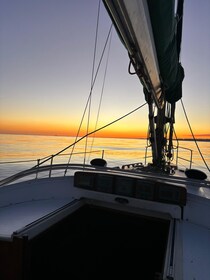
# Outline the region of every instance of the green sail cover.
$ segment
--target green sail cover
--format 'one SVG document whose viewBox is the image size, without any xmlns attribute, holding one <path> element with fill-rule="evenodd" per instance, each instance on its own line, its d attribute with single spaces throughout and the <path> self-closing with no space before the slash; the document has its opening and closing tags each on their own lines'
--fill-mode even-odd
<svg viewBox="0 0 210 280">
<path fill-rule="evenodd" d="M 165 97 L 168 102 L 173 103 L 179 100 L 182 96 L 182 82 L 184 78 L 184 70 L 179 61 L 179 54 L 181 41 L 182 23 L 182 16 L 181 14 L 179 22 L 174 16 L 175 4 L 175 0 L 147 0 L 153 32 L 157 55 L 160 71 L 161 78 L 165 92 Z M 180 12 L 182 13 L 183 1 L 182 2 L 182 6 Z"/>
</svg>

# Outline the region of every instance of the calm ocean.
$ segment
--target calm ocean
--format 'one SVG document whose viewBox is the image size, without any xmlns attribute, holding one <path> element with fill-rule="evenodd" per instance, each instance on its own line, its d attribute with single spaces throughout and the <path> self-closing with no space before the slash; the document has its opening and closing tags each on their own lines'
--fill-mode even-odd
<svg viewBox="0 0 210 280">
<path fill-rule="evenodd" d="M 0 134 L 0 180 L 25 169 L 30 168 L 37 164 L 37 159 L 42 159 L 50 155 L 55 154 L 71 144 L 75 141 L 75 137 L 46 136 L 24 135 Z M 101 157 L 104 150 L 104 158 L 107 162 L 107 166 L 116 166 L 124 164 L 139 162 L 145 163 L 145 148 L 147 144 L 146 139 L 130 139 L 108 138 L 94 138 L 96 139 L 89 138 L 87 145 L 87 152 L 92 152 L 87 154 L 86 159 L 86 163 L 89 163 L 92 158 Z M 192 168 L 198 168 L 209 174 L 197 150 L 195 143 L 192 141 L 179 141 L 179 146 L 184 147 L 179 149 L 179 155 L 181 158 L 190 159 L 190 151 L 183 148 L 187 148 L 193 150 L 193 163 Z M 71 159 L 71 163 L 83 163 L 84 159 L 84 155 L 79 154 L 85 151 L 85 140 L 83 140 L 77 144 L 74 150 L 74 154 Z M 210 165 L 210 141 L 199 141 L 198 145 L 209 167 Z M 54 163 L 64 163 L 68 162 L 70 154 L 72 150 L 71 148 L 62 153 L 65 154 L 54 159 Z M 180 159 L 179 163 L 179 167 L 184 169 L 189 167 L 189 162 Z"/>
</svg>

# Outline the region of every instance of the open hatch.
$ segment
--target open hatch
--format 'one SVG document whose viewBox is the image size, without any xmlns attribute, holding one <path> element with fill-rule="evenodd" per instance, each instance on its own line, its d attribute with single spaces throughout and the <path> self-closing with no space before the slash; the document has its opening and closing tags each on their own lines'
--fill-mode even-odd
<svg viewBox="0 0 210 280">
<path fill-rule="evenodd" d="M 161 219 L 144 217 L 134 214 L 98 207 L 85 205 L 81 208 L 59 223 L 29 242 L 28 250 L 30 259 L 28 266 L 29 269 L 30 279 L 38 279 L 41 275 L 47 279 L 51 279 L 51 277 L 60 277 L 57 279 L 68 279 L 91 279 L 97 277 L 97 279 L 110 279 L 110 277 L 117 279 L 127 276 L 130 279 L 161 279 L 159 277 L 163 272 L 166 251 L 169 231 L 170 221 Z"/>
</svg>

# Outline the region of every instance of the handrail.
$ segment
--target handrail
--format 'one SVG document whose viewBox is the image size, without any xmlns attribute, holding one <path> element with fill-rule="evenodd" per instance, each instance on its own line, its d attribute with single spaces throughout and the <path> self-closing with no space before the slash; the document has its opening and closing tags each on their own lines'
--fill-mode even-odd
<svg viewBox="0 0 210 280">
<path fill-rule="evenodd" d="M 35 167 L 20 172 L 15 174 L 0 181 L 0 186 L 6 185 L 22 178 L 28 176 L 35 174 L 36 175 L 34 179 L 33 180 L 39 179 L 38 178 L 37 172 L 38 173 L 49 171 L 50 174 L 50 171 L 59 170 L 67 170 L 65 169 L 72 170 L 84 170 L 84 168 L 91 171 L 96 169 L 96 167 L 92 165 L 76 164 L 72 164 L 64 163 L 66 164 L 61 164 L 45 165 L 34 168 Z M 97 166 L 97 170 L 103 170 L 104 172 L 108 172 L 110 171 L 115 172 L 115 171 L 119 172 L 119 167 L 109 167 Z M 127 174 L 131 170 L 121 169 L 120 170 L 122 174 Z M 65 176 L 65 172 L 63 176 L 64 178 Z M 49 174 L 47 178 L 50 178 Z"/>
<path fill-rule="evenodd" d="M 84 164 L 79 164 L 73 163 L 69 164 L 69 163 L 58 164 L 54 164 L 53 161 L 53 156 L 47 157 L 49 158 L 47 159 L 51 161 L 49 165 L 40 165 L 39 162 L 43 159 L 38 159 L 37 161 L 37 165 L 29 169 L 22 171 L 4 179 L 0 181 L 0 186 L 6 185 L 11 183 L 24 177 L 29 176 L 34 174 L 36 176 L 31 180 L 35 180 L 39 178 L 38 177 L 39 173 L 44 172 L 49 172 L 47 176 L 49 179 L 52 175 L 52 171 L 57 170 L 69 170 L 73 169 L 82 170 L 84 169 Z M 173 149 L 177 149 L 176 157 L 176 161 L 178 161 L 178 159 L 181 159 L 186 161 L 190 163 L 190 167 L 191 169 L 192 161 L 192 150 L 188 148 L 178 146 Z M 190 160 L 180 157 L 178 153 L 178 148 L 182 148 L 191 152 Z M 130 171 L 126 168 L 122 168 L 124 167 L 129 166 L 143 166 L 139 163 L 134 163 L 136 164 L 128 164 L 121 167 L 123 171 Z M 93 170 L 95 167 L 91 165 L 85 165 L 85 169 Z M 145 167 L 146 165 L 146 159 L 151 157 L 147 155 L 147 150 L 149 146 L 146 147 L 145 158 Z M 103 166 L 103 170 L 107 170 L 110 168 L 104 168 Z M 100 152 L 98 151 L 92 151 L 92 153 L 95 152 Z M 65 177 L 65 173 L 64 171 L 63 177 Z M 105 151 L 102 151 L 102 157 L 104 152 Z M 84 154 L 82 153 L 76 153 L 79 154 Z M 24 161 L 20 161 L 18 162 L 22 162 Z M 119 170 L 119 166 L 117 169 Z M 113 172 L 114 168 L 112 168 Z"/>
<path fill-rule="evenodd" d="M 183 161 L 189 162 L 189 168 L 191 169 L 193 161 L 192 160 L 193 150 L 185 147 L 180 146 L 176 146 L 172 149 L 177 150 L 176 155 L 176 166 L 178 166 L 178 159 L 185 160 Z M 180 147 L 182 149 L 184 149 L 190 152 L 190 159 L 187 159 L 179 156 L 179 151 Z M 153 156 L 148 156 L 147 154 L 148 148 L 151 148 L 150 144 L 149 146 L 148 144 L 145 148 L 145 158 L 144 156 L 145 162 L 145 166 L 147 162 L 147 159 L 152 157 Z"/>
<path fill-rule="evenodd" d="M 80 164 L 72 164 L 64 163 L 66 164 L 61 164 L 45 165 L 34 168 L 27 169 L 18 173 L 15 174 L 0 181 L 0 186 L 2 186 L 8 184 L 24 177 L 36 174 L 35 180 L 36 179 L 38 178 L 38 173 L 43 172 L 49 171 L 49 176 L 47 177 L 51 177 L 51 173 L 53 170 L 72 169 L 83 169 L 84 167 L 84 165 Z M 91 169 L 93 169 L 93 167 L 89 165 L 85 167 L 87 168 L 88 167 Z"/>
<path fill-rule="evenodd" d="M 0 162 L 0 164 L 6 164 L 21 163 L 33 162 L 37 162 L 39 164 L 40 161 L 48 158 L 49 161 L 53 156 L 54 158 L 54 155 L 49 155 L 51 156 L 47 156 L 39 159 L 23 160 L 13 161 Z M 102 150 L 93 150 L 95 151 L 86 152 L 82 152 L 70 153 L 60 154 L 55 157 L 60 156 L 65 156 L 74 155 L 93 153 L 102 152 L 102 158 L 104 154 L 104 150 L 100 151 Z"/>
<path fill-rule="evenodd" d="M 0 180 L 0 186 L 2 186 L 10 183 L 20 179 L 26 176 L 36 174 L 35 179 L 37 179 L 39 173 L 45 171 L 49 171 L 49 173 L 48 177 L 51 177 L 52 173 L 52 170 L 61 169 L 67 170 L 72 168 L 70 164 L 69 163 L 61 164 L 53 164 L 54 155 L 52 155 L 40 159 L 32 160 L 27 160 L 23 161 L 23 160 L 18 161 L 6 162 L 0 162 L 0 164 L 22 163 L 25 162 L 37 162 L 37 164 L 33 167 L 29 169 L 24 170 L 6 178 L 2 180 Z M 81 152 L 73 153 L 73 155 L 77 154 L 83 154 L 101 152 L 102 154 L 102 159 L 104 155 L 104 150 L 93 150 L 95 151 L 85 152 Z M 41 167 L 40 161 L 44 160 L 42 159 L 47 159 L 46 162 L 50 160 L 50 164 L 48 165 L 42 165 Z M 56 156 L 62 156 L 71 155 L 72 153 L 70 154 L 60 154 Z M 64 175 L 65 177 L 65 172 Z"/>
<path fill-rule="evenodd" d="M 96 170 L 96 167 L 91 165 L 77 164 L 54 164 L 51 166 L 52 165 L 47 165 L 41 166 L 38 168 L 33 168 L 25 170 L 7 178 L 0 181 L 0 186 L 4 186 L 24 177 L 29 176 L 35 174 L 37 174 L 37 172 L 45 172 L 50 170 L 65 170 L 65 169 L 78 171 L 81 170 L 85 170 L 83 169 L 91 171 Z M 97 166 L 97 171 L 101 171 L 111 173 L 109 172 L 115 173 L 116 171 L 119 175 L 119 172 L 123 175 L 131 174 L 134 175 L 134 173 L 139 175 L 138 170 L 128 169 L 122 169 L 118 167 L 101 167 Z M 142 174 L 141 172 L 141 177 L 144 178 L 151 178 L 151 174 L 150 173 L 146 173 Z M 156 180 L 159 177 L 160 180 L 164 174 L 155 174 Z M 180 183 L 185 180 L 185 178 L 179 177 L 179 179 Z M 173 183 L 173 178 L 171 177 L 166 179 L 171 180 L 172 180 Z M 34 180 L 38 179 L 36 175 L 33 180 Z M 48 177 L 45 178 L 49 178 L 49 175 Z M 62 176 L 65 177 L 65 175 Z M 209 184 L 208 181 L 207 184 Z"/>
<path fill-rule="evenodd" d="M 176 162 L 176 166 L 178 163 L 178 159 L 181 159 L 190 163 L 189 166 L 190 170 L 192 166 L 192 158 L 193 150 L 188 148 L 179 146 L 179 147 L 177 145 L 177 149 Z M 178 152 L 179 153 L 178 147 L 179 149 L 180 148 L 190 151 L 190 160 L 188 160 L 179 156 Z"/>
</svg>

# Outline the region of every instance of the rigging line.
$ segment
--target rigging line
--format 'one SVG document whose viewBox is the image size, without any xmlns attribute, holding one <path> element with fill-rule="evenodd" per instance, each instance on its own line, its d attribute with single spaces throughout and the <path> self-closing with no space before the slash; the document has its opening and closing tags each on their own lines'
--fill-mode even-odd
<svg viewBox="0 0 210 280">
<path fill-rule="evenodd" d="M 108 66 L 109 58 L 110 54 L 110 50 L 112 37 L 112 32 L 109 39 L 109 44 L 108 49 L 106 62 L 104 74 L 102 88 L 100 98 L 98 110 L 97 115 L 95 126 L 95 130 L 97 129 L 99 118 L 101 107 L 102 101 L 104 90 L 105 85 L 106 77 Z M 92 150 L 94 142 L 94 138 L 95 134 L 94 133 L 91 145 L 91 149 L 89 150 Z"/>
<path fill-rule="evenodd" d="M 210 172 L 210 169 L 207 164 L 198 145 L 198 144 L 193 132 L 188 118 L 186 112 L 182 99 L 181 98 L 181 102 L 184 113 L 188 124 L 189 128 L 191 132 L 191 134 L 195 143 L 199 153 L 208 171 Z"/>
<path fill-rule="evenodd" d="M 90 91 L 85 107 L 80 123 L 75 139 L 75 144 L 77 140 L 79 136 L 79 135 L 84 119 L 87 109 L 92 93 L 93 88 L 98 74 L 101 63 L 103 58 L 108 41 L 109 37 L 110 36 L 113 25 L 114 24 L 111 24 L 106 40 L 101 56 L 97 69 L 95 75 L 92 86 L 91 87 Z M 67 167 L 71 160 L 71 153 L 69 159 L 69 160 L 67 164 Z M 72 152 L 73 154 L 74 148 L 74 147 L 73 145 Z M 67 168 L 66 167 L 65 173 L 66 175 L 67 169 Z"/>
<path fill-rule="evenodd" d="M 93 83 L 94 77 L 94 71 L 95 67 L 96 53 L 97 48 L 98 36 L 98 30 L 99 24 L 100 8 L 100 4 L 101 0 L 99 0 L 98 7 L 97 21 L 96 26 L 95 40 L 94 51 L 93 63 L 92 68 L 91 84 L 91 88 Z"/>
<path fill-rule="evenodd" d="M 39 167 L 41 165 L 47 161 L 51 158 L 53 158 L 57 156 L 66 150 L 70 148 L 82 140 L 86 137 L 99 131 L 106 128 L 107 127 L 114 124 L 115 123 L 121 120 L 135 112 L 143 107 L 148 103 L 146 101 L 145 103 L 139 106 L 126 114 L 111 122 L 99 128 L 88 133 L 76 140 L 75 141 L 75 142 L 66 147 L 55 154 L 51 156 L 47 159 L 46 159 L 33 167 L 31 169 Z"/>
<path fill-rule="evenodd" d="M 90 91 L 87 101 L 84 111 L 80 125 L 78 133 L 80 131 L 82 123 L 83 123 L 84 117 L 87 110 L 88 105 L 91 97 L 93 88 L 95 84 L 95 83 L 101 64 L 105 51 L 108 41 L 113 25 L 114 24 L 111 24 L 106 40 L 101 56 L 97 69 L 95 75 Z"/>
<path fill-rule="evenodd" d="M 88 114 L 87 123 L 86 134 L 88 134 L 90 121 L 91 107 L 91 99 L 93 98 L 90 98 L 88 109 Z M 83 162 L 84 166 L 85 165 L 86 159 L 86 153 L 87 149 L 88 137 L 86 137 L 85 146 L 85 152 Z M 92 94 L 91 95 L 92 97 Z"/>
<path fill-rule="evenodd" d="M 101 58 L 100 58 L 98 66 L 96 72 L 93 82 L 92 86 L 91 87 L 90 94 L 91 96 L 92 92 L 97 76 L 101 65 L 102 60 L 104 56 L 105 50 L 107 46 L 107 42 L 108 43 L 111 32 L 113 25 L 114 24 L 111 24 L 107 37 L 105 43 L 101 56 Z"/>
<path fill-rule="evenodd" d="M 95 66 L 96 54 L 98 38 L 98 29 L 99 25 L 100 9 L 100 3 L 101 1 L 99 0 L 98 7 L 97 21 L 96 26 L 95 41 L 94 50 L 93 63 L 92 68 L 91 85 L 91 89 L 92 89 L 92 87 L 94 79 L 94 72 Z M 91 91 L 90 99 L 89 103 L 87 123 L 86 133 L 88 133 L 89 129 L 90 122 L 91 108 L 92 91 L 92 90 Z M 85 143 L 85 149 L 84 160 L 84 164 L 85 166 L 86 158 L 86 154 L 87 148 L 88 138 L 87 136 Z"/>
</svg>

